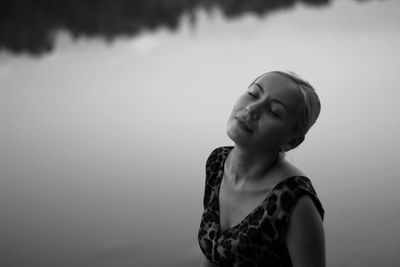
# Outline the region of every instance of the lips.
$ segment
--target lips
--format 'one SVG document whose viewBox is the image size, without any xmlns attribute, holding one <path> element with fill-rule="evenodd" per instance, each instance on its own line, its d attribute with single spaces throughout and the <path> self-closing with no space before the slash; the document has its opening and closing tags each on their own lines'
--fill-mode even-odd
<svg viewBox="0 0 400 267">
<path fill-rule="evenodd" d="M 250 133 L 254 132 L 253 131 L 247 124 L 238 118 L 236 117 L 237 122 L 239 127 L 244 130 Z"/>
</svg>

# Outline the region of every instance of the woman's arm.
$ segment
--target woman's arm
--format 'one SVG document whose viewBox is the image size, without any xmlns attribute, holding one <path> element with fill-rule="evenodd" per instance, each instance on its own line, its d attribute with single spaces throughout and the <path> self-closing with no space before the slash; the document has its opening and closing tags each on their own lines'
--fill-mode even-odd
<svg viewBox="0 0 400 267">
<path fill-rule="evenodd" d="M 200 267 L 218 267 L 218 266 L 211 262 L 205 257 L 203 255 L 202 260 Z"/>
<path fill-rule="evenodd" d="M 312 200 L 308 195 L 300 198 L 291 216 L 286 237 L 286 242 L 293 266 L 294 267 L 325 267 L 325 244 L 324 231 L 321 217 L 316 208 Z"/>
</svg>

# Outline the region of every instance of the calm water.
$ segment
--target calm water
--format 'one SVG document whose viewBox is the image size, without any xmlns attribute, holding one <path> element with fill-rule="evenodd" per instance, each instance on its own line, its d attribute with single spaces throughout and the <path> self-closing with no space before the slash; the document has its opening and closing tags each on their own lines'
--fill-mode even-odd
<svg viewBox="0 0 400 267">
<path fill-rule="evenodd" d="M 312 180 L 326 210 L 325 224 L 328 266 L 399 266 L 400 238 L 398 227 L 400 220 L 400 189 L 398 157 L 400 126 L 398 121 L 400 90 L 398 75 L 400 67 L 400 5 L 398 1 L 372 1 L 361 3 L 350 1 L 337 1 L 322 10 L 301 6 L 289 11 L 272 14 L 265 19 L 259 20 L 250 16 L 227 22 L 216 12 L 209 16 L 199 11 L 199 23 L 192 29 L 183 20 L 181 30 L 175 33 L 162 30 L 130 39 L 122 39 L 110 45 L 96 40 L 71 41 L 67 34 L 60 34 L 55 52 L 38 59 L 0 53 L 0 252 L 0 266 L 105 266 L 197 266 L 201 257 L 196 238 L 201 214 L 205 160 L 214 147 L 232 144 L 225 134 L 226 120 L 236 98 L 259 73 L 276 69 L 292 69 L 315 84 L 322 102 L 322 113 L 316 125 L 309 133 L 303 146 L 288 155 L 289 160 L 301 167 Z"/>
</svg>

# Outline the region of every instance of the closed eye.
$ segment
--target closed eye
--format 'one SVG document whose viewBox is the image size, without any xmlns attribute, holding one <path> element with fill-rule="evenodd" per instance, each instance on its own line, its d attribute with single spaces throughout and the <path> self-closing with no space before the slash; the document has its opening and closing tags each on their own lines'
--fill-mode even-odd
<svg viewBox="0 0 400 267">
<path fill-rule="evenodd" d="M 254 98 L 257 98 L 257 95 L 253 94 L 255 93 L 249 92 L 248 91 L 248 95 L 249 95 Z"/>
<path fill-rule="evenodd" d="M 279 114 L 276 113 L 271 109 L 268 110 L 272 113 L 272 115 L 278 118 L 280 118 Z"/>
</svg>

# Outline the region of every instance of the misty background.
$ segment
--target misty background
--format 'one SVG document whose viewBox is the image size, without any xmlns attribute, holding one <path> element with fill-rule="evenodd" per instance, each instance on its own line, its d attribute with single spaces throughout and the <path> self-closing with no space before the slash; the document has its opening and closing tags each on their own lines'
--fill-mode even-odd
<svg viewBox="0 0 400 267">
<path fill-rule="evenodd" d="M 399 166 L 398 155 L 400 81 L 398 74 L 400 67 L 400 2 L 395 0 L 377 1 L 260 1 L 180 1 L 60 1 L 2 1 L 0 5 L 0 157 L 0 267 L 42 266 L 86 266 L 198 266 L 202 255 L 197 243 L 197 232 L 200 223 L 205 176 L 205 160 L 215 147 L 233 144 L 226 135 L 227 120 L 236 99 L 259 74 L 272 70 L 289 69 L 298 73 L 314 85 L 322 103 L 321 115 L 301 146 L 288 154 L 287 158 L 302 169 L 312 181 L 326 212 L 324 224 L 326 235 L 327 266 L 398 266 L 400 251 Z"/>
</svg>

